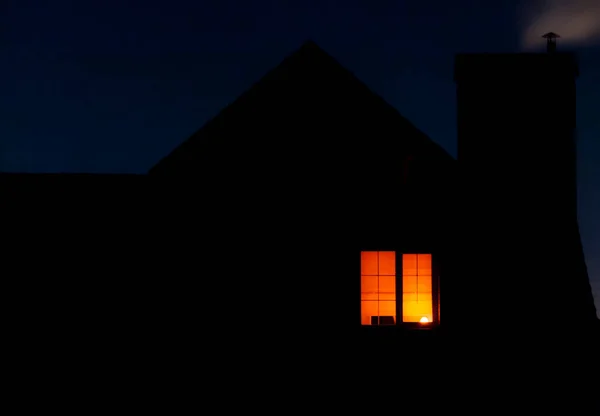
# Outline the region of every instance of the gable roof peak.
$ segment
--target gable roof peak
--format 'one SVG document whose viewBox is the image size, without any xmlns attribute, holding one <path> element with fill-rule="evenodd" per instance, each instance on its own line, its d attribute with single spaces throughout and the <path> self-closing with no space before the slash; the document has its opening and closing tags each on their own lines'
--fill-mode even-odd
<svg viewBox="0 0 600 416">
<path fill-rule="evenodd" d="M 302 45 L 301 48 L 315 48 L 321 50 L 322 50 L 314 40 L 310 38 L 309 38 L 305 40 Z"/>
<path fill-rule="evenodd" d="M 307 39 L 296 51 L 292 53 L 292 56 L 297 56 L 299 55 L 313 57 L 311 58 L 318 57 L 322 58 L 324 57 L 333 58 L 312 39 Z"/>
</svg>

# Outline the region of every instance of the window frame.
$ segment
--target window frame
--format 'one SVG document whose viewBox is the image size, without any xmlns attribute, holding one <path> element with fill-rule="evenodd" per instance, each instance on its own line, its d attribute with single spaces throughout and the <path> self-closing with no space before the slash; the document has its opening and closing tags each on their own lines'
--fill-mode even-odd
<svg viewBox="0 0 600 416">
<path fill-rule="evenodd" d="M 372 327 L 376 328 L 393 326 L 418 329 L 423 329 L 437 327 L 440 323 L 440 311 L 441 307 L 440 294 L 440 273 L 439 256 L 432 250 L 401 250 L 383 247 L 375 249 L 371 248 L 361 249 L 358 253 L 358 268 L 359 266 L 358 280 L 359 318 L 360 326 L 365 328 Z M 366 325 L 362 324 L 362 258 L 362 252 L 381 252 L 383 251 L 391 251 L 395 253 L 395 291 L 396 313 L 396 323 L 393 325 Z M 418 322 L 403 322 L 403 254 L 431 254 L 432 282 L 432 322 L 425 324 Z"/>
</svg>

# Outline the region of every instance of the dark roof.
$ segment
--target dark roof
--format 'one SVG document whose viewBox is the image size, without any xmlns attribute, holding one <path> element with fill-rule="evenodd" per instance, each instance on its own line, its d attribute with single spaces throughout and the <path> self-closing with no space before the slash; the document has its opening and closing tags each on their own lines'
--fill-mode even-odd
<svg viewBox="0 0 600 416">
<path fill-rule="evenodd" d="M 63 184 L 74 183 L 84 181 L 88 183 L 129 182 L 138 182 L 145 179 L 146 174 L 117 174 L 95 173 L 26 173 L 0 172 L 0 181 L 4 184 L 54 184 Z"/>
<path fill-rule="evenodd" d="M 5 201 L 17 203 L 19 199 L 23 198 L 27 199 L 35 196 L 56 197 L 83 195 L 95 195 L 99 197 L 110 194 L 118 194 L 127 198 L 134 198 L 139 191 L 143 191 L 144 186 L 140 186 L 146 182 L 147 175 L 125 174 L 100 174 L 78 173 L 0 173 L 0 191 Z M 58 202 L 54 198 L 52 202 Z"/>
<path fill-rule="evenodd" d="M 394 108 L 378 95 L 374 93 L 362 82 L 322 49 L 314 41 L 309 40 L 293 53 L 287 57 L 277 66 L 269 72 L 248 90 L 239 96 L 236 100 L 226 107 L 215 117 L 209 121 L 200 129 L 151 168 L 149 173 L 157 173 L 164 166 L 181 159 L 189 161 L 194 156 L 189 156 L 197 143 L 207 139 L 221 123 L 231 122 L 231 114 L 251 109 L 255 100 L 260 100 L 262 95 L 274 90 L 283 89 L 285 85 L 309 79 L 315 84 L 328 88 L 329 84 L 318 77 L 327 77 L 338 80 L 344 83 L 344 88 L 377 106 L 377 112 L 388 120 L 393 120 L 390 124 L 395 126 L 397 130 L 405 132 L 409 129 L 413 134 L 404 134 L 402 140 L 413 141 L 410 145 L 414 147 L 424 147 L 441 158 L 447 160 L 453 160 L 449 154 L 420 131 Z"/>
</svg>

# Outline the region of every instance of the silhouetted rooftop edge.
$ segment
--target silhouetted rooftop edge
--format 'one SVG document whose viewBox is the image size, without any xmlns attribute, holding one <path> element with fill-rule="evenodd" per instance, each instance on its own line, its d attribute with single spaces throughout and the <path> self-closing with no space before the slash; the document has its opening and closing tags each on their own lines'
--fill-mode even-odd
<svg viewBox="0 0 600 416">
<path fill-rule="evenodd" d="M 0 182 L 4 185 L 10 186 L 23 185 L 27 187 L 32 186 L 39 186 L 67 184 L 79 184 L 82 180 L 86 184 L 96 184 L 96 185 L 109 183 L 118 185 L 135 183 L 136 184 L 146 180 L 149 176 L 145 173 L 139 174 L 94 173 L 30 173 L 8 172 L 0 172 Z"/>
<path fill-rule="evenodd" d="M 248 99 L 266 84 L 275 81 L 281 72 L 291 70 L 299 62 L 306 61 L 332 67 L 339 72 L 340 76 L 346 77 L 359 88 L 365 89 L 375 99 L 384 104 L 384 108 L 391 113 L 403 124 L 417 133 L 415 136 L 419 137 L 417 145 L 429 147 L 432 152 L 445 159 L 455 161 L 448 152 L 432 140 L 407 119 L 395 108 L 372 90 L 352 73 L 326 52 L 314 41 L 314 40 L 308 39 L 299 48 L 286 57 L 274 68 L 269 71 L 252 86 L 241 94 L 231 103 L 221 110 L 218 114 L 208 121 L 198 130 L 155 164 L 149 171 L 150 174 L 156 173 L 160 168 L 161 164 L 180 153 L 186 152 L 188 146 L 197 140 L 201 140 L 201 135 L 204 129 L 219 121 L 223 117 L 235 106 Z M 406 140 L 412 140 L 408 134 Z"/>
<path fill-rule="evenodd" d="M 37 177 L 41 176 L 52 177 L 76 177 L 80 176 L 89 177 L 144 177 L 147 175 L 144 173 L 139 174 L 131 173 L 97 173 L 75 172 L 52 172 L 42 173 L 20 172 L 0 172 L 0 177 Z"/>
<path fill-rule="evenodd" d="M 577 57 L 573 52 L 564 51 L 550 54 L 546 52 L 540 53 L 460 53 L 455 55 L 454 72 L 454 81 L 475 78 L 475 74 L 481 75 L 482 70 L 491 75 L 498 75 L 510 68 L 519 74 L 526 70 L 539 71 L 545 70 L 548 61 L 553 61 L 559 64 L 564 70 L 572 73 L 575 77 L 579 76 L 579 67 Z"/>
</svg>

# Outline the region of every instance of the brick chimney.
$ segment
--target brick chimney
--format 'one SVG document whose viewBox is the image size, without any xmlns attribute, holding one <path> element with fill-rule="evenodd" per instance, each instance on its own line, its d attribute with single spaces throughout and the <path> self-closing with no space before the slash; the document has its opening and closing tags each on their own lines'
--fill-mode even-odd
<svg viewBox="0 0 600 416">
<path fill-rule="evenodd" d="M 516 328 L 548 326 L 554 328 L 581 324 L 597 319 L 581 246 L 577 221 L 576 138 L 576 80 L 578 69 L 574 55 L 556 52 L 556 34 L 550 33 L 543 36 L 548 40 L 548 53 L 514 54 L 466 54 L 457 56 L 455 62 L 455 81 L 457 85 L 458 158 L 462 174 L 463 207 L 459 224 L 461 233 L 454 291 L 464 294 L 462 316 L 454 317 L 465 322 Z"/>
</svg>

